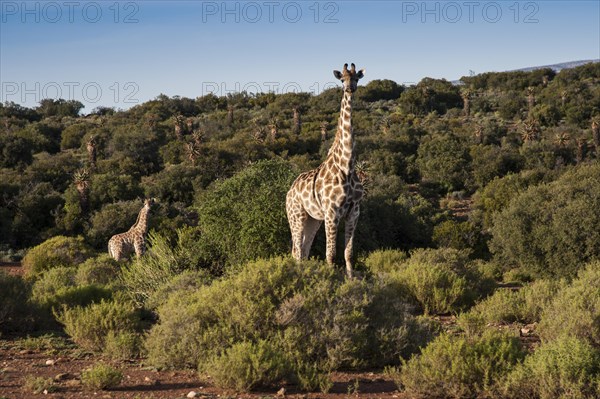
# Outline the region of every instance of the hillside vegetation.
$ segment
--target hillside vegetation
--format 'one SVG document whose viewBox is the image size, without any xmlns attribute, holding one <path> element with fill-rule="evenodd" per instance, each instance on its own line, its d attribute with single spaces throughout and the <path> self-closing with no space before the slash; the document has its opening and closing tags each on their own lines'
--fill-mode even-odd
<svg viewBox="0 0 600 399">
<path fill-rule="evenodd" d="M 375 80 L 358 88 L 353 105 L 352 123 L 356 139 L 357 166 L 368 192 L 362 203 L 355 243 L 359 279 L 345 280 L 342 269 L 324 265 L 324 232 L 317 234 L 310 261 L 296 262 L 290 258 L 290 235 L 285 212 L 285 195 L 296 175 L 320 164 L 334 138 L 342 89 L 330 89 L 316 96 L 304 93 L 208 95 L 194 99 L 163 96 L 123 111 L 100 107 L 82 117 L 78 101 L 44 100 L 34 110 L 11 103 L 0 105 L 0 254 L 5 262 L 22 260 L 24 278 L 0 274 L 0 333 L 21 334 L 50 329 L 64 331 L 82 349 L 114 359 L 143 358 L 156 368 L 194 368 L 219 386 L 244 391 L 290 383 L 303 389 L 328 391 L 333 370 L 384 368 L 400 389 L 415 397 L 591 398 L 600 396 L 600 89 L 600 62 L 554 73 L 551 69 L 485 74 L 461 78 L 462 85 L 429 78 L 407 88 L 389 80 Z M 119 263 L 105 255 L 108 238 L 131 227 L 146 197 L 155 197 L 158 204 L 150 215 L 149 251 L 141 258 Z M 452 327 L 437 324 L 438 315 L 457 317 Z M 523 334 L 533 339 L 534 345 L 524 345 Z"/>
</svg>

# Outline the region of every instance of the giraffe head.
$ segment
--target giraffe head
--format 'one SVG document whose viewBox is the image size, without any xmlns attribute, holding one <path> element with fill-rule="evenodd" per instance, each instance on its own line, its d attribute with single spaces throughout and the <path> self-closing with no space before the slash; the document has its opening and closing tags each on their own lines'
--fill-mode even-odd
<svg viewBox="0 0 600 399">
<path fill-rule="evenodd" d="M 353 93 L 357 88 L 358 81 L 364 76 L 364 69 L 359 70 L 361 71 L 356 71 L 355 64 L 352 63 L 350 69 L 348 69 L 348 64 L 344 64 L 343 71 L 341 72 L 337 70 L 333 71 L 335 77 L 342 81 L 344 91 Z"/>
<path fill-rule="evenodd" d="M 156 202 L 155 198 L 149 198 L 144 200 L 144 208 L 148 209 L 148 210 L 152 208 L 152 207 Z"/>
</svg>

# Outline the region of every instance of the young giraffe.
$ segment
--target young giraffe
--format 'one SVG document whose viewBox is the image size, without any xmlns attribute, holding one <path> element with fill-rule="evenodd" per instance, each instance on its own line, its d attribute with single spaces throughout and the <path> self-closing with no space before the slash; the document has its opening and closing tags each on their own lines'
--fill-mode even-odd
<svg viewBox="0 0 600 399">
<path fill-rule="evenodd" d="M 286 209 L 292 235 L 292 255 L 298 260 L 307 258 L 315 236 L 323 221 L 325 221 L 326 243 L 326 256 L 328 264 L 333 264 L 336 251 L 336 237 L 339 222 L 345 218 L 345 258 L 347 276 L 352 278 L 352 252 L 354 233 L 359 214 L 359 203 L 363 196 L 364 191 L 355 171 L 354 140 L 351 124 L 352 96 L 357 87 L 358 80 L 364 76 L 364 69 L 357 72 L 353 63 L 348 71 L 348 64 L 345 64 L 342 72 L 334 71 L 334 76 L 343 82 L 343 95 L 339 119 L 335 139 L 324 162 L 316 169 L 303 173 L 296 179 L 286 196 Z"/>
<path fill-rule="evenodd" d="M 108 243 L 108 252 L 115 260 L 119 261 L 123 259 L 133 252 L 139 257 L 145 252 L 145 242 L 148 229 L 148 215 L 151 208 L 156 201 L 152 198 L 144 200 L 144 205 L 140 211 L 134 225 L 126 232 L 112 236 Z"/>
</svg>

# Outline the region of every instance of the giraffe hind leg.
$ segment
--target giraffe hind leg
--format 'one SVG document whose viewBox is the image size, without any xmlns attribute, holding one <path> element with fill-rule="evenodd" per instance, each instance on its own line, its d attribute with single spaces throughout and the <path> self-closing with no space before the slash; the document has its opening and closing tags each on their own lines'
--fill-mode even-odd
<svg viewBox="0 0 600 399">
<path fill-rule="evenodd" d="M 116 248 L 119 246 L 115 239 L 113 238 L 112 237 L 109 241 L 108 246 L 108 251 L 109 255 L 117 261 L 121 260 L 120 259 L 120 251 Z"/>
<path fill-rule="evenodd" d="M 138 258 L 142 256 L 145 252 L 145 245 L 143 241 L 136 241 L 134 244 L 134 249 L 135 253 Z"/>
<path fill-rule="evenodd" d="M 322 223 L 322 221 L 313 218 L 309 216 L 304 224 L 304 236 L 302 246 L 302 258 L 306 260 L 309 256 L 310 250 L 315 237 Z"/>
</svg>

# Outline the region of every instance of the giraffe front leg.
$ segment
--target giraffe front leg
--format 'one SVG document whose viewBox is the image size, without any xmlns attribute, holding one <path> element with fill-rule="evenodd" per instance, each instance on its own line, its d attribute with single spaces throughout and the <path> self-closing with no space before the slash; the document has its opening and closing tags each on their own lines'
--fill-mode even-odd
<svg viewBox="0 0 600 399">
<path fill-rule="evenodd" d="M 336 253 L 336 239 L 337 235 L 338 221 L 336 216 L 332 217 L 326 217 L 325 222 L 326 244 L 326 255 L 327 263 L 331 265 L 334 264 Z"/>
<path fill-rule="evenodd" d="M 299 209 L 288 208 L 287 212 L 288 214 L 288 220 L 290 227 L 292 239 L 292 256 L 297 260 L 302 260 L 302 246 L 304 230 L 304 223 L 307 216 L 303 210 Z"/>
<path fill-rule="evenodd" d="M 353 265 L 352 260 L 354 235 L 360 211 L 357 203 L 350 211 L 346 219 L 345 226 L 345 249 L 344 254 L 346 266 L 347 277 L 352 279 L 353 275 Z"/>
</svg>

